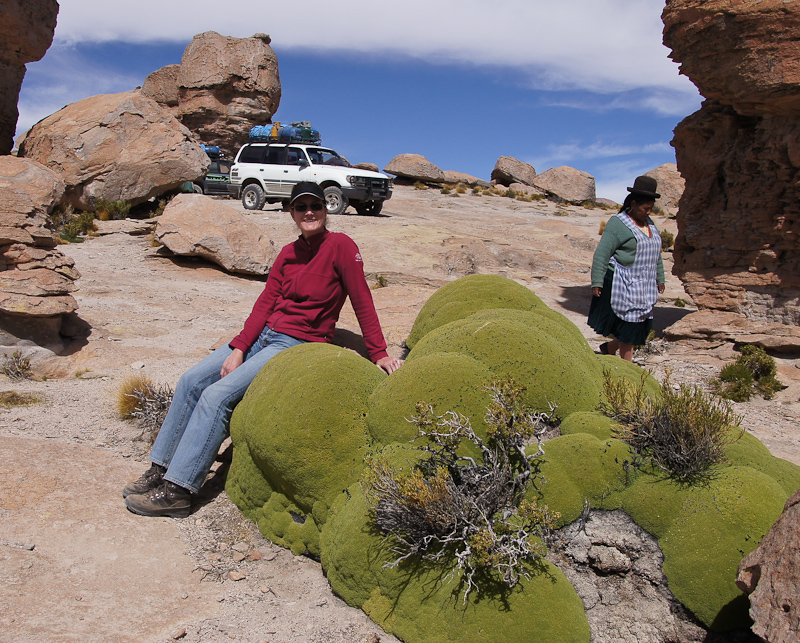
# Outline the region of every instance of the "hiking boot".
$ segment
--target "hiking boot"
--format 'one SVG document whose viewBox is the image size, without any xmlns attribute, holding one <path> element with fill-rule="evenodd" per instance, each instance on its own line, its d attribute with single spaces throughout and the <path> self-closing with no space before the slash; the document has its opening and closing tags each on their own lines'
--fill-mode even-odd
<svg viewBox="0 0 800 643">
<path fill-rule="evenodd" d="M 167 469 L 160 465 L 153 463 L 150 468 L 135 481 L 130 483 L 123 488 L 122 493 L 124 499 L 129 495 L 136 494 L 144 494 L 160 486 L 163 482 L 163 478 Z"/>
<path fill-rule="evenodd" d="M 188 516 L 191 510 L 191 491 L 165 480 L 160 486 L 146 493 L 129 495 L 125 500 L 128 510 L 136 514 L 146 516 L 162 516 L 180 518 Z"/>
</svg>

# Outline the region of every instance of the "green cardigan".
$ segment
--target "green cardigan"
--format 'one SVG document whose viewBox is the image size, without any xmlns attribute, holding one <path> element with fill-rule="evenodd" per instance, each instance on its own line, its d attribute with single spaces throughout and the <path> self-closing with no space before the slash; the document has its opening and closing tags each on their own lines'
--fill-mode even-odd
<svg viewBox="0 0 800 643">
<path fill-rule="evenodd" d="M 634 263 L 637 245 L 636 239 L 633 232 L 617 217 L 613 216 L 606 224 L 600 241 L 594 253 L 591 271 L 591 287 L 602 287 L 606 272 L 609 268 L 609 260 L 613 255 L 623 267 L 629 267 Z M 665 284 L 665 277 L 662 259 L 659 253 L 657 265 L 657 284 Z M 652 220 L 648 218 L 648 225 L 654 225 Z"/>
</svg>

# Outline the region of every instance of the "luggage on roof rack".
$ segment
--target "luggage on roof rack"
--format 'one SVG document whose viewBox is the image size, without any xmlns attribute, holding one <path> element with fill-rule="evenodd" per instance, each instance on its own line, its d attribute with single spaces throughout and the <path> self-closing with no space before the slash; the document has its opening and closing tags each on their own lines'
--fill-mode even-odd
<svg viewBox="0 0 800 643">
<path fill-rule="evenodd" d="M 249 140 L 252 142 L 278 142 L 289 143 L 293 142 L 318 144 L 322 141 L 318 130 L 313 129 L 308 121 L 295 121 L 289 126 L 281 126 L 281 122 L 276 122 L 270 125 L 258 126 L 253 127 L 249 133 Z"/>
<path fill-rule="evenodd" d="M 215 160 L 219 159 L 221 155 L 221 149 L 217 146 L 213 146 L 202 144 L 201 145 L 202 148 L 211 159 Z"/>
</svg>

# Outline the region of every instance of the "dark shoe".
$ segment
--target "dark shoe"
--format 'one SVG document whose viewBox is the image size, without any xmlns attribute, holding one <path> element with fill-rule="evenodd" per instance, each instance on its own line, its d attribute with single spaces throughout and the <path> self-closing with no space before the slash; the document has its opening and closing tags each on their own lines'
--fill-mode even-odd
<svg viewBox="0 0 800 643">
<path fill-rule="evenodd" d="M 130 483 L 124 487 L 122 493 L 124 499 L 129 495 L 136 494 L 144 494 L 160 486 L 163 482 L 163 478 L 166 472 L 166 468 L 160 465 L 153 463 L 150 468 L 135 481 Z"/>
<path fill-rule="evenodd" d="M 165 480 L 159 487 L 144 494 L 131 494 L 125 500 L 128 510 L 136 514 L 146 516 L 162 516 L 180 518 L 188 516 L 191 510 L 191 491 Z"/>
<path fill-rule="evenodd" d="M 605 342 L 599 346 L 599 350 L 601 354 L 606 355 L 610 354 L 609 353 L 608 348 L 608 344 L 609 343 Z"/>
</svg>

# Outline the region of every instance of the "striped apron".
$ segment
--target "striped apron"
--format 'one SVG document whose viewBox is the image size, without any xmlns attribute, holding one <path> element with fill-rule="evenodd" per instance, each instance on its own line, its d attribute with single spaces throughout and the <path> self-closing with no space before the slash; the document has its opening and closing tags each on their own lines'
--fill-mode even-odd
<svg viewBox="0 0 800 643">
<path fill-rule="evenodd" d="M 658 298 L 657 281 L 657 261 L 661 251 L 662 241 L 657 229 L 649 218 L 650 237 L 640 230 L 630 216 L 625 211 L 616 215 L 633 233 L 637 243 L 637 248 L 634 263 L 629 267 L 623 267 L 613 256 L 609 263 L 615 267 L 611 296 L 611 308 L 620 319 L 630 322 L 640 322 L 652 317 L 652 310 Z"/>
</svg>

